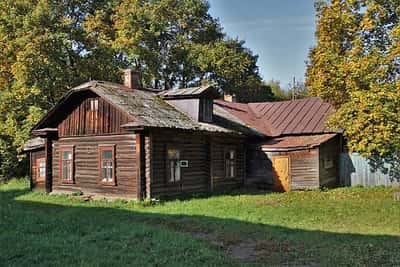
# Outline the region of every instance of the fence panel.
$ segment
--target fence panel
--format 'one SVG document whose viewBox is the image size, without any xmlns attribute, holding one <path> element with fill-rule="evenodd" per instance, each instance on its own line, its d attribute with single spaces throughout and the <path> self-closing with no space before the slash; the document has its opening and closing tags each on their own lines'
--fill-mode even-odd
<svg viewBox="0 0 400 267">
<path fill-rule="evenodd" d="M 359 185 L 366 186 L 389 186 L 400 185 L 399 181 L 392 181 L 389 175 L 383 173 L 379 170 L 374 171 L 369 164 L 367 159 L 361 156 L 357 153 L 347 154 L 349 153 L 341 153 L 339 162 L 340 178 L 342 184 L 346 186 L 355 186 Z"/>
</svg>

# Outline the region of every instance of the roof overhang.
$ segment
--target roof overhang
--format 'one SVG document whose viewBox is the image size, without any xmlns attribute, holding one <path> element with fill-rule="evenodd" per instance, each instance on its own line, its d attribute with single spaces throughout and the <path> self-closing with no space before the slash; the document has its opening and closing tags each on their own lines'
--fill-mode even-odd
<svg viewBox="0 0 400 267">
<path fill-rule="evenodd" d="M 303 150 L 307 150 L 315 148 L 337 136 L 337 133 L 331 133 L 327 134 L 323 133 L 322 134 L 306 135 L 298 135 L 284 136 L 273 138 L 267 141 L 261 145 L 262 151 L 269 152 L 285 152 Z"/>
</svg>

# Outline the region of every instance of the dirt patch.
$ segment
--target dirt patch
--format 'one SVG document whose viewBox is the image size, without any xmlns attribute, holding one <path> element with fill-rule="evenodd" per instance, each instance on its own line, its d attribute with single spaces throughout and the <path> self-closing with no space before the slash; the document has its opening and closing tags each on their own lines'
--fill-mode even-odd
<svg viewBox="0 0 400 267">
<path fill-rule="evenodd" d="M 286 253 L 290 251 L 290 247 L 288 243 L 283 242 L 279 242 L 271 240 L 231 240 L 233 239 L 226 240 L 212 233 L 190 233 L 196 238 L 206 241 L 216 247 L 226 252 L 232 258 L 236 260 L 253 262 L 258 261 L 270 256 L 272 254 L 277 254 Z"/>
</svg>

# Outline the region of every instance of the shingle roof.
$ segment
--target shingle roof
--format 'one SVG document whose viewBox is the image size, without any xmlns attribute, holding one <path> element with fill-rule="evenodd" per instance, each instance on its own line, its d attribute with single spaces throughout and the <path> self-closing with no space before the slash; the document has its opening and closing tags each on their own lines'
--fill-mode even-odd
<svg viewBox="0 0 400 267">
<path fill-rule="evenodd" d="M 220 100 L 216 101 L 216 104 L 226 109 L 231 113 L 241 117 L 247 124 L 257 129 L 268 136 L 295 135 L 306 134 L 331 133 L 336 131 L 326 128 L 326 122 L 329 116 L 333 114 L 334 110 L 330 104 L 324 102 L 319 98 L 313 97 L 304 99 L 290 101 L 272 102 L 253 103 L 245 104 L 224 102 Z"/>
<path fill-rule="evenodd" d="M 269 140 L 262 144 L 262 149 L 266 151 L 284 151 L 302 149 L 307 149 L 315 147 L 320 145 L 338 135 L 334 133 L 332 134 L 322 134 L 314 135 L 292 136 L 287 136 L 277 137 Z"/>
<path fill-rule="evenodd" d="M 199 130 L 203 131 L 241 134 L 263 135 L 248 127 L 235 119 L 235 121 L 230 121 L 233 116 L 224 110 L 217 107 L 214 111 L 215 120 L 211 123 L 200 123 L 195 121 L 163 100 L 160 96 L 149 90 L 143 90 L 137 89 L 133 90 L 129 89 L 122 85 L 114 83 L 101 81 L 92 81 L 73 88 L 62 98 L 58 105 L 62 104 L 67 99 L 74 93 L 86 90 L 92 91 L 132 117 L 132 121 L 122 126 L 125 127 L 146 127 L 171 128 L 189 130 Z M 45 126 L 46 117 L 51 116 L 52 111 L 58 107 L 54 107 L 37 125 L 34 129 L 35 130 Z"/>
</svg>

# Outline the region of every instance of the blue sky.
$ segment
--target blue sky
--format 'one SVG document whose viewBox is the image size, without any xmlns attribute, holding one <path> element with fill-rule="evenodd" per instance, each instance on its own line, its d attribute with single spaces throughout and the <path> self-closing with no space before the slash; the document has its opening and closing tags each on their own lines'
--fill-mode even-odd
<svg viewBox="0 0 400 267">
<path fill-rule="evenodd" d="M 310 47 L 314 45 L 315 19 L 314 5 L 314 0 L 208 0 L 211 6 L 210 13 L 214 17 L 219 18 L 224 30 L 229 36 L 238 38 L 246 41 L 246 46 L 250 48 L 255 54 L 259 55 L 259 59 L 258 63 L 262 77 L 266 80 L 276 79 L 281 81 L 282 86 L 286 87 L 292 80 L 294 75 L 299 80 L 304 80 L 304 76 L 308 51 Z"/>
</svg>

